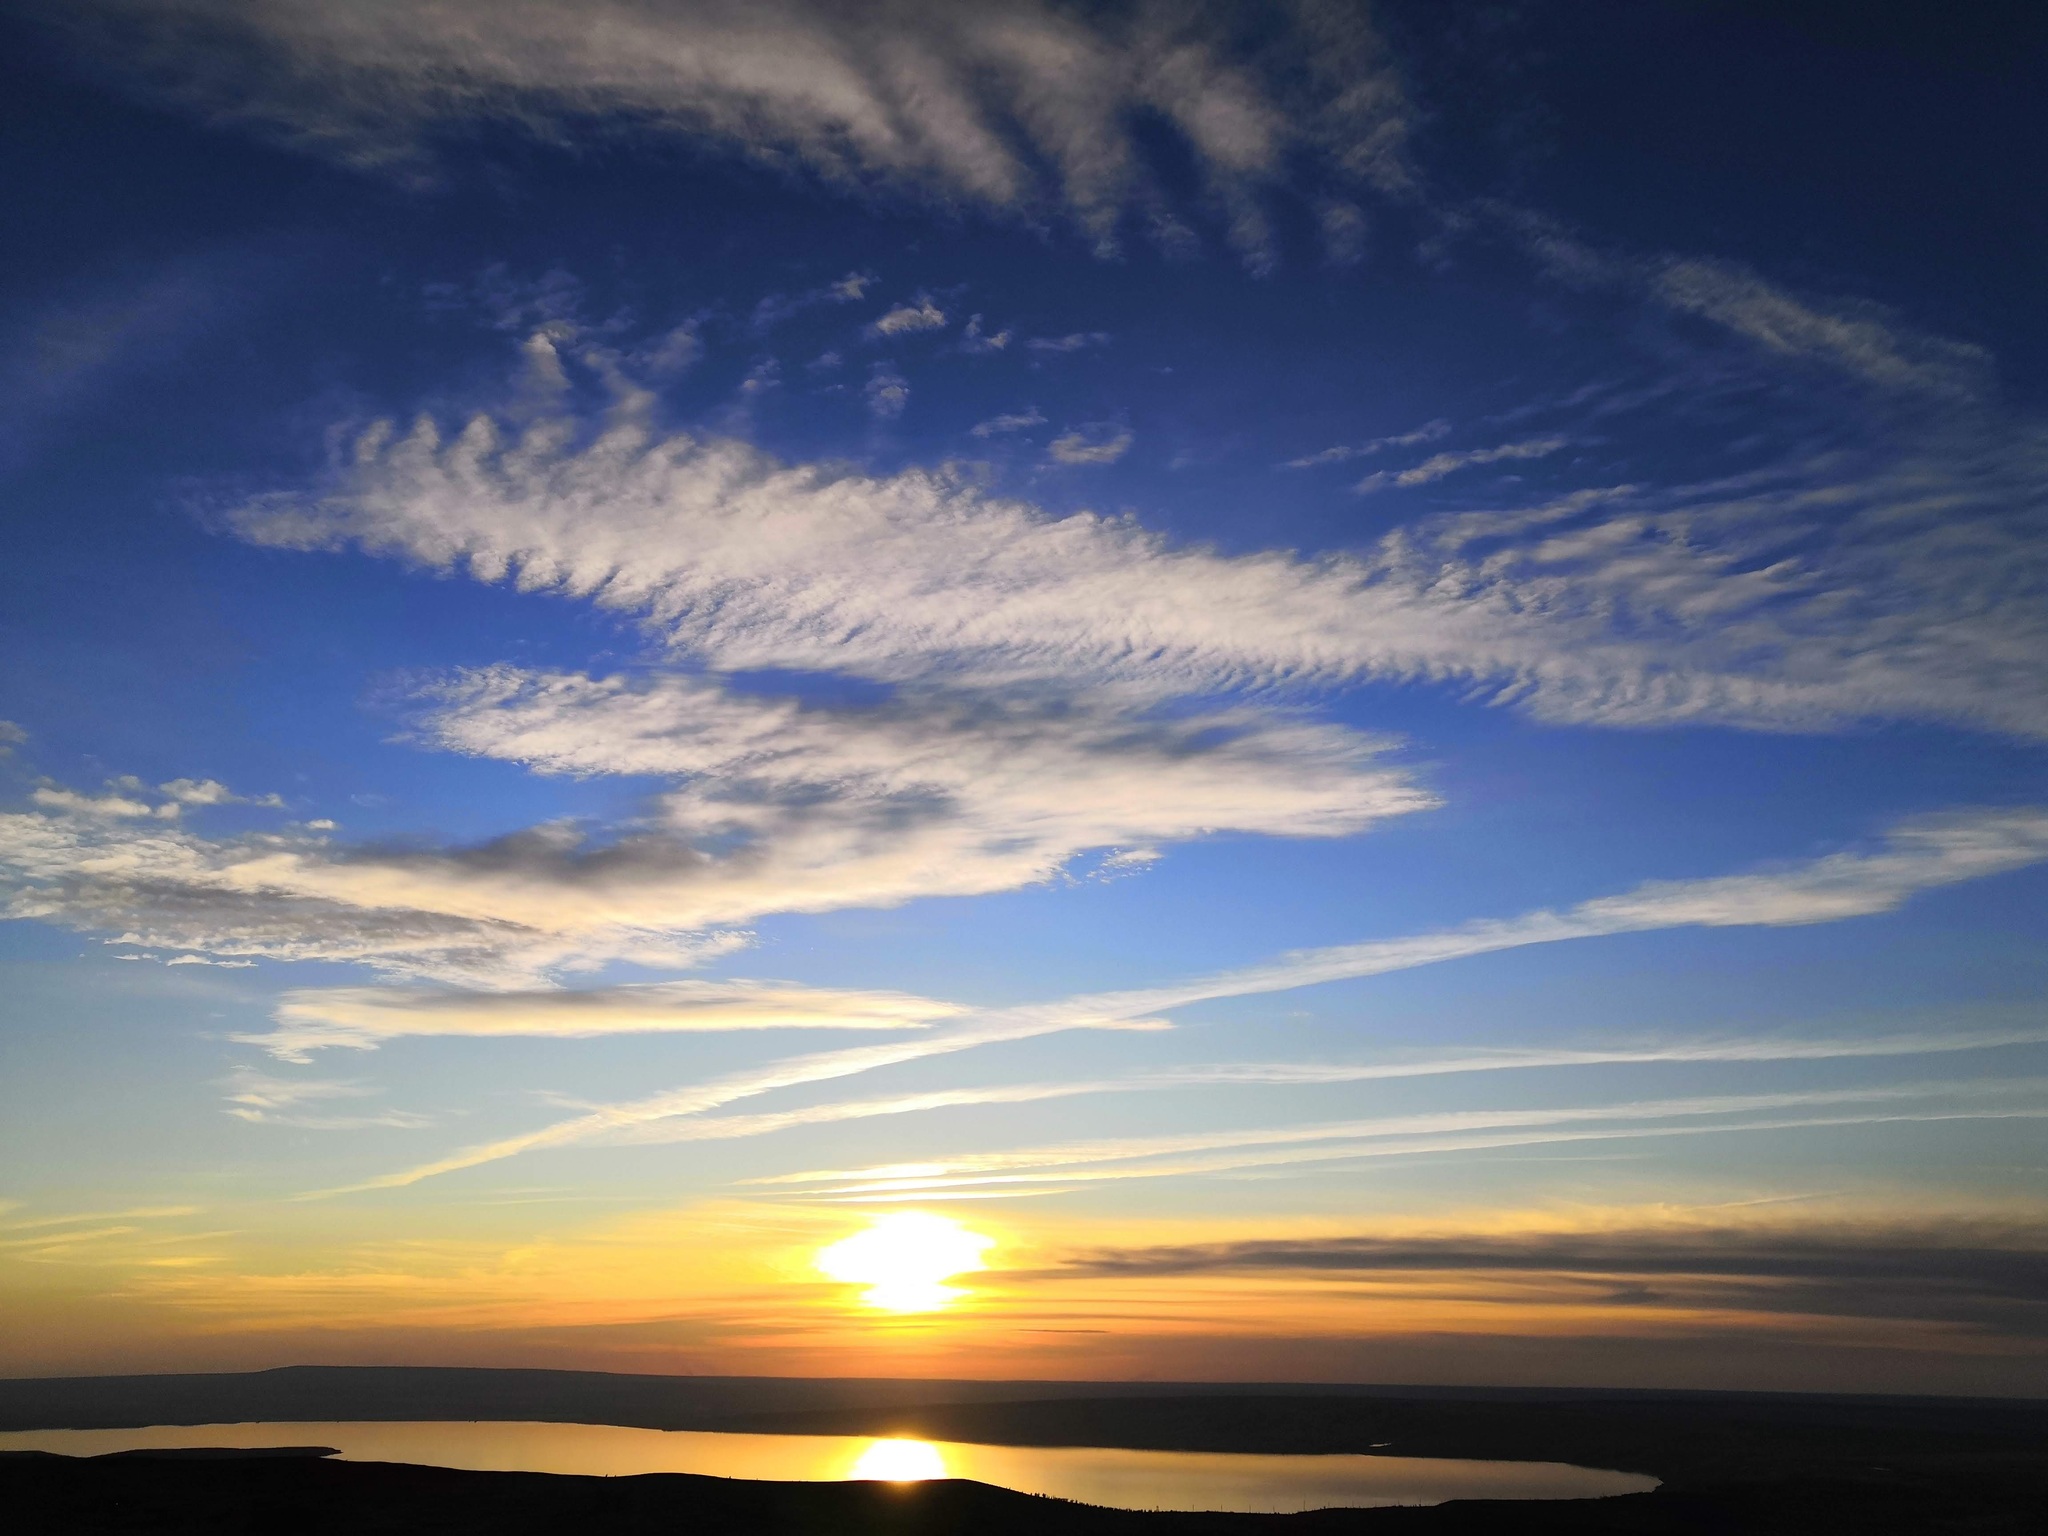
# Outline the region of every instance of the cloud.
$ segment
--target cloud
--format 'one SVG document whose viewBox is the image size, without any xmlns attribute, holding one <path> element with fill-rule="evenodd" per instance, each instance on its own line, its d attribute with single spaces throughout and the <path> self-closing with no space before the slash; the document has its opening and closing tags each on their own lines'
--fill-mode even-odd
<svg viewBox="0 0 2048 1536">
<path fill-rule="evenodd" d="M 95 797 L 47 782 L 35 789 L 30 798 L 35 805 L 61 814 L 96 818 L 177 820 L 185 807 L 211 807 L 229 804 L 247 804 L 276 809 L 283 808 L 284 803 L 278 795 L 240 796 L 218 781 L 179 778 L 157 786 L 156 792 L 166 798 L 153 805 L 140 797 L 151 792 L 148 786 L 131 775 L 106 781 L 108 793 Z"/>
<path fill-rule="evenodd" d="M 1808 863 L 1762 873 L 1647 883 L 1623 894 L 1586 901 L 1561 912 L 1541 911 L 1412 936 L 1297 951 L 1270 963 L 1172 985 L 1091 996 L 1059 1005 L 1077 1017 L 1137 1017 L 1192 1003 L 1372 976 L 1505 949 L 1675 927 L 1796 926 L 1890 913 L 1920 892 L 2027 868 L 2048 861 L 2048 808 L 1949 813 L 1901 823 L 1872 851 L 1834 853 Z"/>
<path fill-rule="evenodd" d="M 275 1027 L 263 1033 L 232 1036 L 286 1060 L 303 1061 L 312 1050 L 340 1047 L 372 1050 L 386 1040 L 419 1036 L 581 1038 L 633 1033 L 790 1029 L 915 1030 L 964 1013 L 960 1006 L 893 992 L 820 989 L 782 982 L 692 980 L 586 989 L 476 993 L 385 987 L 309 988 L 287 992 L 274 1009 Z"/>
<path fill-rule="evenodd" d="M 676 876 L 707 901 L 812 909 L 1007 889 L 1049 876 L 1084 849 L 1187 840 L 1215 828 L 1287 836 L 1341 836 L 1435 803 L 1400 770 L 1380 763 L 1380 741 L 1287 714 L 1239 708 L 1153 718 L 1113 698 L 1085 695 L 1042 701 L 960 689 L 901 688 L 888 703 L 836 706 L 729 690 L 709 679 L 666 673 L 634 680 L 492 668 L 455 675 L 425 697 L 421 733 L 439 747 L 520 763 L 546 773 L 656 775 L 676 783 L 656 799 L 656 822 L 679 840 L 736 850 Z"/>
<path fill-rule="evenodd" d="M 1562 437 L 1549 437 L 1487 448 L 1440 453 L 1407 470 L 1377 472 L 1360 481 L 1353 488 L 1357 493 L 1366 494 L 1388 487 L 1407 488 L 1433 482 L 1465 468 L 1507 461 L 1529 460 L 1546 456 L 1568 445 L 1569 439 Z"/>
<path fill-rule="evenodd" d="M 545 829 L 474 847 L 424 855 L 411 850 L 337 848 L 325 838 L 293 832 L 214 838 L 155 822 L 18 813 L 0 816 L 0 883 L 6 915 L 117 935 L 111 942 L 220 957 L 353 962 L 404 975 L 499 987 L 529 982 L 548 971 L 625 958 L 662 966 L 687 965 L 745 942 L 736 934 L 678 934 L 636 927 L 606 901 L 575 897 L 578 873 L 633 868 L 636 848 L 584 851 L 572 829 Z M 498 899 L 462 891 L 464 869 L 500 883 Z"/>
<path fill-rule="evenodd" d="M 173 818 L 179 814 L 179 806 L 174 802 L 156 806 L 121 794 L 90 796 L 58 786 L 42 785 L 32 792 L 31 799 L 38 806 L 67 815 L 113 818 L 140 818 L 144 817 Z"/>
<path fill-rule="evenodd" d="M 1053 439 L 1048 448 L 1048 455 L 1054 462 L 1065 465 L 1091 465 L 1114 463 L 1125 454 L 1134 440 L 1134 434 L 1128 429 L 1105 424 L 1097 424 L 1068 431 Z"/>
<path fill-rule="evenodd" d="M 785 1059 L 622 1103 L 608 1104 L 530 1132 L 460 1149 L 441 1159 L 320 1195 L 341 1194 L 409 1186 L 422 1180 L 535 1151 L 633 1135 L 635 1128 L 693 1117 L 780 1089 L 837 1080 L 881 1068 L 984 1046 L 1078 1028 L 1137 1029 L 1161 1027 L 1144 1021 L 1053 1022 L 1031 1017 L 993 1017 L 923 1034 L 914 1039 L 850 1048 Z"/>
<path fill-rule="evenodd" d="M 978 423 L 970 429 L 971 435 L 983 438 L 1015 432 L 1046 424 L 1047 418 L 1033 405 L 1022 412 L 1001 414 Z"/>
<path fill-rule="evenodd" d="M 893 307 L 866 328 L 872 337 L 885 337 L 944 328 L 949 318 L 928 296 L 920 295 L 914 302 Z"/>
<path fill-rule="evenodd" d="M 1506 204 L 1480 203 L 1472 211 L 1509 232 L 1555 278 L 1577 288 L 1623 288 L 1666 310 L 1707 320 L 1774 357 L 1819 365 L 1883 390 L 1962 401 L 1986 395 L 1991 391 L 1993 359 L 1983 348 L 1919 330 L 1881 306 L 1865 301 L 1797 294 L 1740 263 L 1712 257 L 1671 255 L 1645 257 L 1597 248 L 1549 216 Z"/>
<path fill-rule="evenodd" d="M 0 334 L 0 453 L 10 457 L 29 447 L 47 425 L 111 387 L 167 366 L 227 312 L 229 294 L 246 301 L 265 287 L 272 272 L 255 247 L 228 248 L 71 277 L 55 290 L 33 296 L 21 289 Z"/>
<path fill-rule="evenodd" d="M 1056 337 L 1034 337 L 1027 340 L 1026 347 L 1034 352 L 1056 354 L 1069 353 L 1108 344 L 1111 338 L 1108 333 L 1095 331 L 1074 333 Z"/>
<path fill-rule="evenodd" d="M 9 756 L 30 739 L 30 733 L 24 728 L 12 721 L 0 720 L 0 759 Z"/>
<path fill-rule="evenodd" d="M 284 808 L 283 799 L 275 793 L 256 796 L 239 795 L 218 781 L 207 779 L 178 778 L 159 785 L 157 790 L 179 806 L 206 807 L 230 804 L 248 804 L 275 809 Z"/>
<path fill-rule="evenodd" d="M 1366 257 L 1371 222 L 1356 204 L 1344 199 L 1329 198 L 1321 201 L 1316 210 L 1323 236 L 1326 260 L 1333 267 L 1354 266 Z"/>
<path fill-rule="evenodd" d="M 1303 457 L 1287 461 L 1282 467 L 1293 469 L 1304 469 L 1376 454 L 1390 448 L 1411 447 L 1439 439 L 1451 432 L 1451 425 L 1447 420 L 1437 419 L 1409 432 L 1379 438 L 1355 445 L 1337 445 Z"/>
<path fill-rule="evenodd" d="M 970 691 L 907 689 L 885 704 L 813 706 L 681 674 L 606 679 L 495 668 L 452 676 L 422 698 L 421 738 L 446 749 L 522 763 L 546 773 L 656 776 L 669 781 L 637 823 L 606 839 L 559 823 L 460 848 L 342 846 L 306 831 L 212 839 L 159 826 L 132 830 L 104 817 L 0 816 L 0 867 L 13 915 L 122 934 L 133 944 L 230 956 L 356 961 L 392 973 L 506 988 L 613 959 L 684 965 L 744 942 L 731 927 L 770 912 L 822 910 L 1006 890 L 1052 877 L 1083 850 L 1186 840 L 1224 829 L 1284 836 L 1343 836 L 1434 803 L 1402 770 L 1382 764 L 1380 741 L 1273 710 L 1219 710 L 1157 718 L 1109 696 L 1037 700 Z"/>
<path fill-rule="evenodd" d="M 779 912 L 1003 889 L 1052 875 L 1085 848 L 1155 846 L 1219 827 L 1281 835 L 1339 835 L 1428 802 L 1402 775 L 1367 763 L 1374 746 L 1270 705 L 1209 715 L 1207 701 L 1234 689 L 1309 690 L 1366 678 L 1452 682 L 1548 719 L 1626 727 L 1681 722 L 1814 729 L 1874 718 L 1920 718 L 2048 735 L 2048 558 L 2038 537 L 2048 437 L 1992 418 L 1948 418 L 1927 441 L 1885 461 L 1801 461 L 1702 486 L 1589 488 L 1532 508 L 1450 514 L 1398 529 L 1365 549 L 1311 557 L 1178 546 L 1128 517 L 1054 516 L 942 467 L 871 476 L 836 464 L 787 464 L 738 441 L 658 430 L 647 399 L 604 356 L 562 349 L 563 365 L 612 372 L 618 403 L 598 425 L 546 413 L 513 426 L 482 414 L 450 437 L 426 417 L 405 433 L 381 423 L 345 446 L 324 486 L 260 497 L 226 513 L 227 525 L 263 545 L 369 551 L 585 602 L 644 623 L 678 681 L 648 690 L 649 710 L 683 699 L 718 721 L 716 741 L 680 730 L 663 748 L 683 780 L 643 824 L 540 826 L 467 848 L 337 849 L 302 833 L 276 842 L 168 838 L 124 824 L 172 814 L 134 788 L 96 798 L 46 785 L 63 817 L 11 820 L 14 910 L 152 945 L 236 958 L 357 959 L 408 975 L 522 986 L 554 969 L 628 958 L 675 964 L 741 942 L 726 926 Z M 798 712 L 801 747 L 779 765 L 753 736 L 788 700 L 690 682 L 699 672 L 839 673 L 882 685 L 873 709 Z M 582 729 L 633 732 L 634 704 L 609 683 L 512 679 L 496 702 L 479 699 L 462 750 L 489 751 L 494 710 L 526 729 L 552 708 Z M 999 770 L 967 783 L 958 772 L 1024 731 L 1047 788 L 1026 794 Z M 149 817 L 86 811 L 94 798 L 145 805 Z M 600 739 L 575 771 L 618 771 Z"/>
<path fill-rule="evenodd" d="M 1210 1175 L 1247 1169 L 1596 1141 L 1970 1119 L 2048 1119 L 2042 1080 L 1998 1081 L 1706 1096 L 1586 1106 L 1435 1112 L 1358 1120 L 1116 1138 L 926 1160 L 914 1166 L 804 1172 L 763 1182 L 824 1186 L 817 1195 L 866 1201 L 935 1198 L 959 1188 L 1079 1184 Z"/>
<path fill-rule="evenodd" d="M 909 384 L 897 370 L 885 364 L 876 366 L 863 390 L 869 412 L 878 420 L 892 420 L 901 415 L 908 403 L 911 392 Z"/>
<path fill-rule="evenodd" d="M 1944 1054 L 2048 1042 L 2048 1033 L 2035 1029 L 1961 1035 L 1919 1034 L 1860 1040 L 1741 1038 L 1571 1049 L 1513 1048 L 1366 1062 L 1251 1062 L 1202 1065 L 1106 1078 L 987 1085 L 809 1105 L 788 1111 L 635 1124 L 609 1139 L 638 1144 L 745 1138 L 807 1125 L 997 1103 L 1037 1102 L 1064 1097 L 1246 1085 L 1295 1086 L 1383 1081 L 1484 1072 L 1542 1071 L 1590 1066 L 1839 1060 Z M 929 1162 L 908 1167 L 788 1174 L 743 1181 L 766 1186 L 864 1178 L 944 1176 L 950 1165 Z"/>
<path fill-rule="evenodd" d="M 1916 331 L 1875 305 L 1838 302 L 1826 307 L 1798 298 L 1739 264 L 1709 259 L 1672 257 L 1656 265 L 1648 281 L 1651 294 L 1667 307 L 1714 321 L 1774 354 L 1822 361 L 1880 387 L 1965 396 L 1981 393 L 1991 376 L 1991 358 L 1982 348 Z"/>
<path fill-rule="evenodd" d="M 721 0 L 683 5 L 654 0 L 450 0 L 431 6 L 383 0 L 317 8 L 246 0 L 97 0 L 53 16 L 103 63 L 127 64 L 138 87 L 166 94 L 221 122 L 256 128 L 350 165 L 420 175 L 450 131 L 493 122 L 557 142 L 602 135 L 687 136 L 775 166 L 797 167 L 841 189 L 915 195 L 1019 217 L 1062 216 L 1104 253 L 1115 250 L 1127 215 L 1158 215 L 1168 200 L 1138 126 L 1147 121 L 1175 132 L 1234 243 L 1254 263 L 1270 260 L 1270 240 L 1255 199 L 1316 165 L 1315 177 L 1336 186 L 1405 187 L 1406 104 L 1363 14 L 1353 7 L 1299 5 L 1277 14 L 1257 50 L 1243 47 L 1241 20 L 1202 9 L 1118 5 L 1082 11 L 1025 0 L 996 8 L 927 0 L 869 7 L 796 0 L 770 6 Z"/>
<path fill-rule="evenodd" d="M 819 305 L 853 303 L 864 297 L 866 289 L 876 281 L 872 273 L 854 271 L 831 283 L 794 294 L 776 293 L 765 296 L 756 305 L 751 317 L 751 327 L 758 332 L 765 331 Z"/>
<path fill-rule="evenodd" d="M 976 314 L 971 316 L 963 332 L 960 344 L 962 350 L 973 354 L 987 354 L 1004 350 L 1012 339 L 1013 332 L 1006 328 L 994 333 L 985 333 L 981 327 L 982 315 Z"/>
<path fill-rule="evenodd" d="M 1704 1213 L 1683 1220 L 1634 1218 L 1634 1225 L 1575 1225 L 1554 1221 L 1530 1231 L 1410 1231 L 1102 1249 L 1075 1254 L 1055 1274 L 1096 1277 L 1297 1274 L 1455 1279 L 1463 1294 L 1492 1289 L 1485 1277 L 1494 1276 L 1526 1306 L 1545 1291 L 1561 1302 L 1603 1298 L 1613 1305 L 1848 1318 L 1904 1318 L 1965 1324 L 2000 1334 L 2039 1336 L 2048 1331 L 2048 1231 L 2036 1220 L 2006 1218 L 1757 1220 L 1741 1224 Z"/>
<path fill-rule="evenodd" d="M 167 1219 L 197 1214 L 200 1208 L 187 1205 L 140 1207 L 109 1211 L 75 1212 L 64 1215 L 0 1222 L 0 1231 L 10 1233 L 106 1222 L 146 1219 Z M 7 1214 L 21 1208 L 17 1202 L 0 1202 L 0 1214 Z"/>
<path fill-rule="evenodd" d="M 307 1112 L 302 1106 L 373 1096 L 377 1090 L 354 1082 L 273 1077 L 245 1067 L 236 1069 L 227 1080 L 227 1114 L 250 1123 L 280 1125 L 304 1129 L 347 1130 L 377 1127 L 416 1128 L 432 1123 L 427 1117 L 398 1110 L 365 1115 L 333 1115 Z"/>
<path fill-rule="evenodd" d="M 788 464 L 734 440 L 659 432 L 630 392 L 600 428 L 552 417 L 518 427 L 480 414 L 450 436 L 428 418 L 404 432 L 380 423 L 346 448 L 324 486 L 260 497 L 226 514 L 245 538 L 279 547 L 364 549 L 637 616 L 665 643 L 710 668 L 832 671 L 891 681 L 944 674 L 984 684 L 1081 679 L 1169 693 L 1250 685 L 1323 686 L 1359 679 L 1455 682 L 1550 720 L 1626 726 L 1715 723 L 1772 729 L 1831 729 L 1859 719 L 1913 718 L 2048 735 L 2048 506 L 2048 432 L 1956 425 L 1871 455 L 1808 457 L 1718 482 L 1659 489 L 1599 484 L 1533 507 L 1438 516 L 1405 526 L 1360 549 L 1305 558 L 1274 551 L 1232 555 L 1177 545 L 1128 518 L 1050 515 L 942 467 L 868 476 L 840 464 Z"/>
<path fill-rule="evenodd" d="M 1872 854 L 1837 854 L 1774 873 L 1648 884 L 1623 895 L 1586 902 L 1563 913 L 1542 912 L 1433 933 L 1297 952 L 1268 964 L 1151 988 L 1105 993 L 987 1013 L 909 1041 L 794 1058 L 698 1085 L 610 1105 L 530 1133 L 476 1146 L 360 1187 L 393 1187 L 530 1151 L 622 1136 L 660 1138 L 639 1128 L 706 1114 L 733 1102 L 791 1086 L 834 1080 L 916 1060 L 1074 1029 L 1157 1027 L 1162 1012 L 1202 1001 L 1262 994 L 1397 971 L 1525 945 L 1677 926 L 1778 926 L 1842 920 L 1892 910 L 1918 891 L 2010 871 L 2048 860 L 2048 810 L 1951 817 L 1905 825 Z M 1769 1107 L 1751 1095 L 1742 1105 Z"/>
</svg>

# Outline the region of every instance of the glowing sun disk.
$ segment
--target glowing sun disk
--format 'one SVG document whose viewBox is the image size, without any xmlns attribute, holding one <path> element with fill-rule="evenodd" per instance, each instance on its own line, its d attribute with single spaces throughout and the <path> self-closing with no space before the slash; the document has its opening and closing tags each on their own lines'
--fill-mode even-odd
<svg viewBox="0 0 2048 1536">
<path fill-rule="evenodd" d="M 898 1212 L 876 1220 L 865 1230 L 822 1249 L 815 1259 L 817 1269 L 834 1279 L 868 1286 L 861 1299 L 869 1306 L 899 1312 L 938 1311 L 964 1293 L 942 1283 L 953 1276 L 984 1269 L 983 1252 L 994 1245 L 994 1239 L 964 1228 L 949 1218 L 921 1212 Z"/>
<path fill-rule="evenodd" d="M 848 1473 L 850 1479 L 901 1482 L 943 1478 L 947 1475 L 943 1457 L 935 1446 L 919 1440 L 893 1438 L 874 1441 L 863 1453 Z"/>
</svg>

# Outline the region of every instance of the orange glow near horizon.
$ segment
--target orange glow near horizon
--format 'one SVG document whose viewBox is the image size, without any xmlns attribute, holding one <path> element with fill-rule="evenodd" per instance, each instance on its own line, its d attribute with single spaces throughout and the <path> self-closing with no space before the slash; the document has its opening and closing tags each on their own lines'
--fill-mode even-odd
<svg viewBox="0 0 2048 1536">
<path fill-rule="evenodd" d="M 892 1312 L 929 1312 L 944 1309 L 966 1293 L 943 1282 L 953 1277 L 985 1268 L 983 1253 L 994 1245 L 995 1239 L 969 1230 L 950 1218 L 915 1211 L 893 1213 L 875 1220 L 868 1228 L 821 1249 L 814 1260 L 817 1269 L 834 1280 L 867 1286 L 860 1300 L 869 1307 Z"/>
</svg>

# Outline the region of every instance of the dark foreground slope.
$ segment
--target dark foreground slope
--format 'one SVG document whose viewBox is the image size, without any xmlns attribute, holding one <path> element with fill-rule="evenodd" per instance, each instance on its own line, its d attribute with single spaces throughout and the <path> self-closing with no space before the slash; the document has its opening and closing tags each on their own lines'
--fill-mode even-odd
<svg viewBox="0 0 2048 1536">
<path fill-rule="evenodd" d="M 89 1459 L 0 1455 L 0 1503 L 10 1530 L 34 1536 L 80 1533 L 335 1536 L 420 1532 L 441 1536 L 653 1536 L 1030 1536 L 1068 1532 L 1091 1536 L 1475 1536 L 1478 1532 L 1656 1536 L 1750 1533 L 1754 1536 L 1904 1536 L 1908 1533 L 2039 1533 L 2048 1487 L 2035 1469 L 1980 1467 L 1969 1480 L 1811 1479 L 1701 1487 L 1598 1501 L 1516 1504 L 1473 1502 L 1418 1509 L 1322 1512 L 1291 1516 L 1147 1514 L 1093 1509 L 960 1481 L 910 1485 L 763 1483 L 674 1475 L 609 1479 L 453 1470 L 289 1457 L 120 1456 Z"/>
</svg>

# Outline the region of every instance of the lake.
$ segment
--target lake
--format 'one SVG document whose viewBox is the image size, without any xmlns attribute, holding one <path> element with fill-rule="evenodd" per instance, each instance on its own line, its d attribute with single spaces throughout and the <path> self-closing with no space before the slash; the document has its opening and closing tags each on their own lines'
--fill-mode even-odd
<svg viewBox="0 0 2048 1536">
<path fill-rule="evenodd" d="M 82 1457 L 138 1448 L 332 1446 L 347 1460 L 413 1463 L 461 1469 L 615 1476 L 655 1473 L 693 1473 L 754 1480 L 825 1481 L 866 1478 L 896 1481 L 959 1478 L 1096 1505 L 1137 1510 L 1291 1512 L 1320 1508 L 1434 1504 L 1453 1499 L 1571 1499 L 1650 1491 L 1658 1482 L 1649 1476 L 1551 1463 L 1359 1455 L 1281 1455 L 1172 1452 L 1076 1447 L 1021 1447 L 870 1437 L 712 1433 L 546 1422 L 314 1421 L 0 1433 L 0 1450 L 41 1450 Z"/>
</svg>

